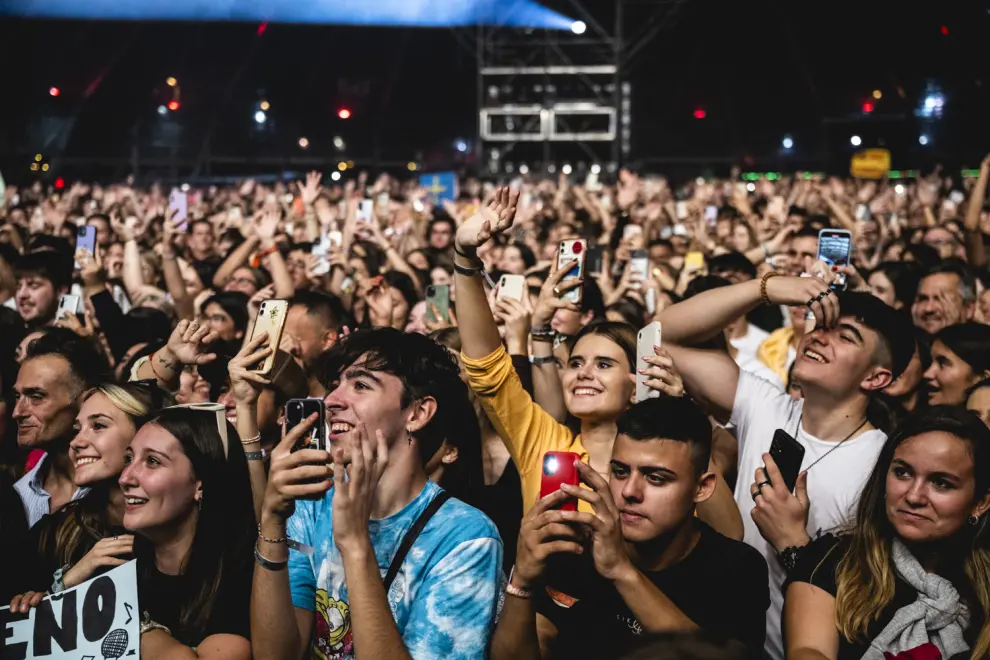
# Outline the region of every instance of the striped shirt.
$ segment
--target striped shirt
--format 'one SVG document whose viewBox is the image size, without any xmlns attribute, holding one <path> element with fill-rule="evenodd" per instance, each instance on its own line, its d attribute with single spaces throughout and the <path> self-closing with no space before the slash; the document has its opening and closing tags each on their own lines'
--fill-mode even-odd
<svg viewBox="0 0 990 660">
<path fill-rule="evenodd" d="M 51 495 L 43 488 L 44 475 L 43 468 L 49 456 L 45 454 L 30 471 L 15 483 L 14 487 L 22 501 L 29 527 L 32 527 L 46 515 L 53 512 L 50 510 L 51 502 Z M 77 488 L 72 498 L 73 501 L 81 498 L 88 494 L 90 489 L 86 488 Z"/>
</svg>

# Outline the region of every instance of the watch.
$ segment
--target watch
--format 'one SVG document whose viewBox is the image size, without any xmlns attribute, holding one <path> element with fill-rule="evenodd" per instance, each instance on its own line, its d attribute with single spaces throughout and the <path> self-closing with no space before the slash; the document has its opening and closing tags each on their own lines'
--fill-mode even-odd
<svg viewBox="0 0 990 660">
<path fill-rule="evenodd" d="M 802 553 L 806 546 L 790 546 L 781 551 L 777 556 L 778 561 L 788 574 L 794 569 Z"/>
</svg>

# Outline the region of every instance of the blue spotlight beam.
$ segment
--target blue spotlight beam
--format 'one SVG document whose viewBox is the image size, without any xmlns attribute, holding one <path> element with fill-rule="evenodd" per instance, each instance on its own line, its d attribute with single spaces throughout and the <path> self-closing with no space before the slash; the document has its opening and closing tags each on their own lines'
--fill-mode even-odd
<svg viewBox="0 0 990 660">
<path fill-rule="evenodd" d="M 569 30 L 574 20 L 530 0 L 201 0 L 6 0 L 0 3 L 0 16 L 15 16 L 35 18 L 110 20 L 224 21 L 381 26 L 433 27 L 456 27 L 482 24 L 492 26 L 538 28 Z"/>
</svg>

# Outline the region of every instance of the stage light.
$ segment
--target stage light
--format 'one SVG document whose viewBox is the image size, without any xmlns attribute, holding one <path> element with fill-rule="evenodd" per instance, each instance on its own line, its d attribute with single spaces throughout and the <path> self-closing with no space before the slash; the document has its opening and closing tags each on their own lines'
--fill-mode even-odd
<svg viewBox="0 0 990 660">
<path fill-rule="evenodd" d="M 694 118 L 700 120 L 706 118 L 707 114 L 704 109 L 699 108 L 694 110 L 693 114 Z"/>
<path fill-rule="evenodd" d="M 60 94 L 60 89 L 54 86 L 49 88 L 49 94 L 53 97 L 58 97 Z"/>
<path fill-rule="evenodd" d="M 175 87 L 177 84 L 177 79 L 174 77 L 169 76 L 166 80 L 166 84 L 170 87 Z"/>
<path fill-rule="evenodd" d="M 746 188 L 748 192 L 754 192 L 756 188 L 755 184 L 752 182 L 750 182 L 746 184 Z"/>
<path fill-rule="evenodd" d="M 34 161 L 39 162 L 43 160 L 43 155 L 39 153 L 40 154 L 36 154 Z"/>
<path fill-rule="evenodd" d="M 39 166 L 38 163 L 34 162 L 30 164 L 30 169 L 33 171 L 37 171 L 39 170 Z"/>
<path fill-rule="evenodd" d="M 572 166 L 569 164 L 564 164 L 562 168 L 562 173 L 566 175 L 570 175 L 572 172 Z"/>
<path fill-rule="evenodd" d="M 874 109 L 874 105 L 871 101 L 867 101 L 862 104 L 862 111 L 867 114 L 871 113 Z"/>
<path fill-rule="evenodd" d="M 180 187 L 181 192 L 187 192 L 189 191 L 191 187 L 189 183 L 183 183 Z"/>
<path fill-rule="evenodd" d="M 877 89 L 873 90 L 872 95 L 874 99 L 879 100 L 882 98 L 882 94 L 881 90 Z"/>
<path fill-rule="evenodd" d="M 338 110 L 337 114 L 340 119 L 345 120 L 349 119 L 351 116 L 351 111 L 346 107 Z"/>
<path fill-rule="evenodd" d="M 895 190 L 895 194 L 899 195 L 903 195 L 905 192 L 905 187 L 901 184 L 896 184 L 894 190 Z"/>
<path fill-rule="evenodd" d="M 309 144 L 309 140 L 305 137 L 300 137 L 298 141 L 298 144 L 300 148 L 304 149 L 308 148 Z"/>
<path fill-rule="evenodd" d="M 947 26 L 943 25 L 940 27 L 940 31 L 943 36 L 948 36 L 949 34 L 949 30 Z"/>
<path fill-rule="evenodd" d="M 265 123 L 267 117 L 264 111 L 258 110 L 254 115 L 254 121 L 260 125 Z"/>
<path fill-rule="evenodd" d="M 342 172 L 346 170 L 348 166 L 346 162 L 342 161 L 338 163 L 338 170 Z"/>
<path fill-rule="evenodd" d="M 922 107 L 919 114 L 924 117 L 940 117 L 945 101 L 944 95 L 939 92 L 928 93 L 924 98 Z"/>
<path fill-rule="evenodd" d="M 177 111 L 180 107 L 180 103 L 176 100 L 171 100 L 167 105 L 168 110 L 173 111 Z"/>
<path fill-rule="evenodd" d="M 557 169 L 556 165 L 552 163 L 547 166 L 548 173 L 551 174 L 555 174 Z"/>
<path fill-rule="evenodd" d="M 333 139 L 333 144 L 335 148 L 339 150 L 344 150 L 345 146 L 344 140 L 339 136 L 335 136 Z"/>
<path fill-rule="evenodd" d="M 857 135 L 853 135 L 850 139 L 850 144 L 853 146 L 860 146 L 862 142 L 861 138 Z"/>
<path fill-rule="evenodd" d="M 588 26 L 582 21 L 578 20 L 571 23 L 571 30 L 574 34 L 579 35 L 584 34 Z"/>
<path fill-rule="evenodd" d="M 790 135 L 784 137 L 782 141 L 782 145 L 785 150 L 789 150 L 793 148 L 794 142 Z"/>
<path fill-rule="evenodd" d="M 58 177 L 55 181 L 53 186 L 57 189 L 63 189 L 65 186 L 65 182 L 63 178 L 62 177 Z"/>
<path fill-rule="evenodd" d="M 341 173 L 337 171 L 335 171 L 330 174 L 331 181 L 339 181 L 341 178 Z"/>
<path fill-rule="evenodd" d="M 601 170 L 601 166 L 600 165 L 596 163 L 591 166 L 591 173 L 594 174 L 600 174 Z"/>
<path fill-rule="evenodd" d="M 266 100 L 262 100 L 259 105 L 260 109 L 263 111 L 268 111 L 270 108 L 270 103 Z"/>
<path fill-rule="evenodd" d="M 463 153 L 467 152 L 468 148 L 466 141 L 462 139 L 455 140 L 455 149 L 459 152 Z"/>
<path fill-rule="evenodd" d="M 157 109 L 158 114 L 163 116 L 167 114 L 168 110 L 165 105 L 159 105 Z"/>
<path fill-rule="evenodd" d="M 523 175 L 525 175 L 529 173 L 529 166 L 524 163 L 520 165 L 519 169 L 519 173 Z"/>
<path fill-rule="evenodd" d="M 417 163 L 411 161 L 407 163 L 407 169 L 410 171 L 415 171 L 419 168 L 418 167 Z"/>
<path fill-rule="evenodd" d="M 43 165 L 42 163 L 41 169 L 43 172 L 47 172 L 49 169 L 49 165 L 48 163 L 44 163 Z"/>
<path fill-rule="evenodd" d="M 919 144 L 923 146 L 928 145 L 929 141 L 929 137 L 925 134 L 921 134 L 918 139 Z"/>
</svg>

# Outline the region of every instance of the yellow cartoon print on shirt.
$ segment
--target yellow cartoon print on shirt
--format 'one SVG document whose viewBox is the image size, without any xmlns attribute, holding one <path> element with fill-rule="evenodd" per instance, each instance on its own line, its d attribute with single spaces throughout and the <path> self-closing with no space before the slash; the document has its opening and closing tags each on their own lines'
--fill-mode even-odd
<svg viewBox="0 0 990 660">
<path fill-rule="evenodd" d="M 319 589 L 316 593 L 316 623 L 313 656 L 322 660 L 335 660 L 353 656 L 353 645 L 350 627 L 350 615 L 349 608 L 346 602 L 336 600 L 329 596 L 326 590 Z"/>
</svg>

